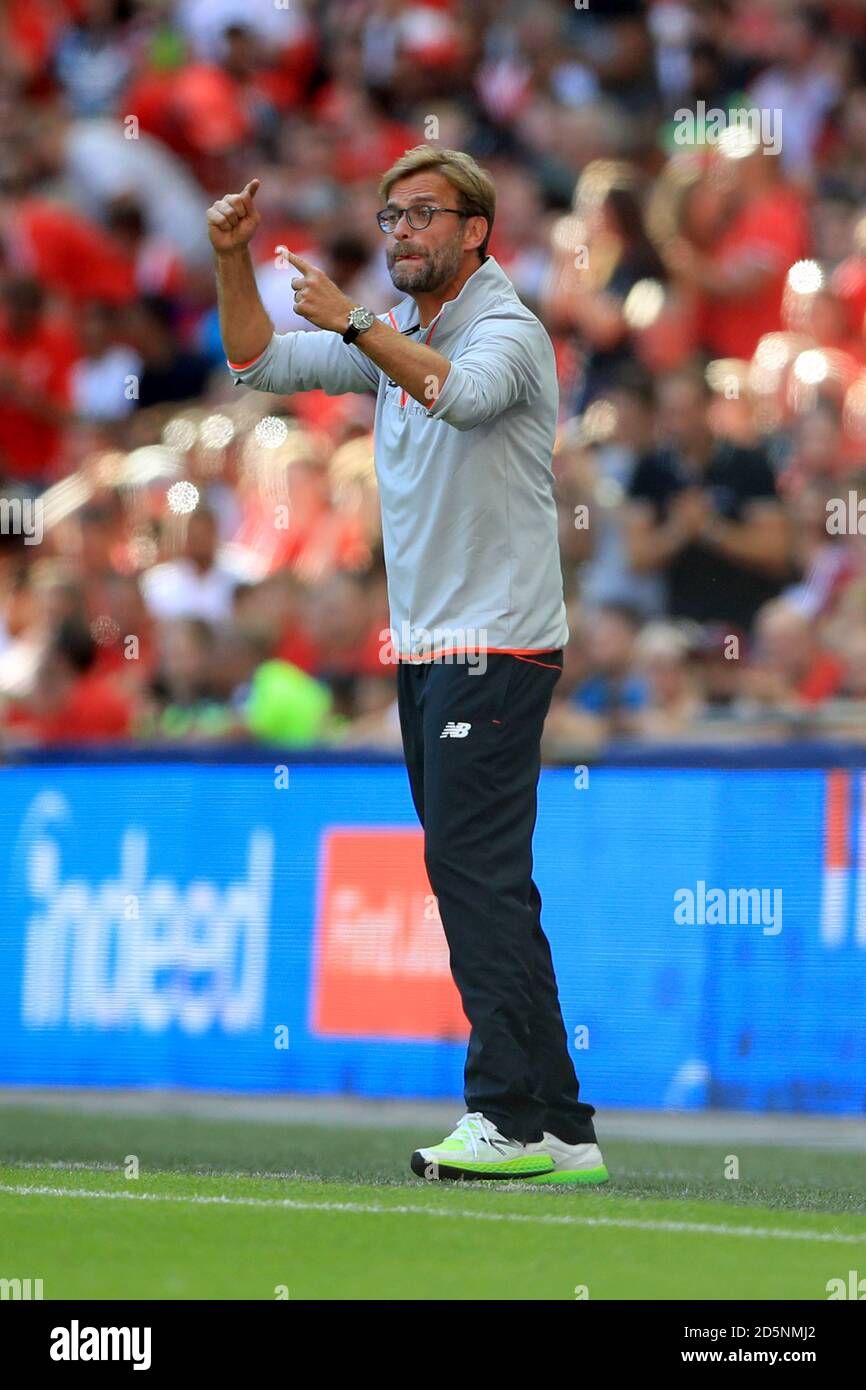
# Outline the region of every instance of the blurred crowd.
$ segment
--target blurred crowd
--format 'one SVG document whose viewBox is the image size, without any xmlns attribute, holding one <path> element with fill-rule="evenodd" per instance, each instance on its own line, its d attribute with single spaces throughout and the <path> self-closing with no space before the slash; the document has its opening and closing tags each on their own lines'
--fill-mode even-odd
<svg viewBox="0 0 866 1390">
<path fill-rule="evenodd" d="M 571 639 L 546 734 L 551 757 L 620 739 L 866 737 L 866 0 L 283 0 L 5 0 L 0 6 L 0 745 L 104 741 L 400 747 L 368 396 L 266 396 L 231 384 L 220 341 L 205 208 L 257 176 L 262 222 L 252 246 L 262 298 L 278 331 L 317 331 L 293 313 L 287 247 L 321 266 L 355 300 L 382 314 L 396 302 L 376 219 L 378 178 L 404 149 L 426 141 L 471 152 L 496 178 L 498 204 L 490 250 L 554 338 L 562 403 L 554 464 Z"/>
</svg>

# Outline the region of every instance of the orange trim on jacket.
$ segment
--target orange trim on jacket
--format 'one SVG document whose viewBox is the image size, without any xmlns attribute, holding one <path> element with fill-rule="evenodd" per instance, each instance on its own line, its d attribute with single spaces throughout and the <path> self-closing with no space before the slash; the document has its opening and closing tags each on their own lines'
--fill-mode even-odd
<svg viewBox="0 0 866 1390">
<path fill-rule="evenodd" d="M 239 371 L 248 368 L 261 358 L 267 350 L 267 346 L 262 351 L 253 358 L 243 363 L 234 363 L 228 360 L 228 364 L 231 369 Z"/>
</svg>

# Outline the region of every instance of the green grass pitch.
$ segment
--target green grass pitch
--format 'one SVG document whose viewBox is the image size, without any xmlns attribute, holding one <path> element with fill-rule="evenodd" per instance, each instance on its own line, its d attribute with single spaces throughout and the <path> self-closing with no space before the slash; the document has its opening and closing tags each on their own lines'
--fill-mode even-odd
<svg viewBox="0 0 866 1390">
<path fill-rule="evenodd" d="M 751 1144 L 649 1143 L 601 1138 L 612 1181 L 601 1189 L 423 1183 L 407 1171 L 412 1148 L 443 1137 L 436 1128 L 254 1123 L 176 1115 L 110 1115 L 13 1105 L 0 1107 L 0 1278 L 42 1278 L 45 1299 L 558 1300 L 589 1299 L 825 1300 L 827 1281 L 866 1271 L 866 1162 L 862 1153 Z M 724 1178 L 724 1159 L 732 1151 L 739 1156 L 740 1178 Z M 138 1160 L 139 1176 L 127 1177 L 123 1165 L 130 1154 Z"/>
</svg>

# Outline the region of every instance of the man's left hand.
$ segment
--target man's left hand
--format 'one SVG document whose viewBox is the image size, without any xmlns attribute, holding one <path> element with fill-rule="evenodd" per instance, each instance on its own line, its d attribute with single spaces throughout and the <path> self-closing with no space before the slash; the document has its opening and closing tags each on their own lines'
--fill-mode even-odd
<svg viewBox="0 0 866 1390">
<path fill-rule="evenodd" d="M 323 271 L 295 254 L 285 251 L 286 258 L 301 274 L 290 282 L 295 293 L 294 308 L 296 313 L 321 329 L 344 333 L 348 326 L 348 315 L 354 304 Z"/>
</svg>

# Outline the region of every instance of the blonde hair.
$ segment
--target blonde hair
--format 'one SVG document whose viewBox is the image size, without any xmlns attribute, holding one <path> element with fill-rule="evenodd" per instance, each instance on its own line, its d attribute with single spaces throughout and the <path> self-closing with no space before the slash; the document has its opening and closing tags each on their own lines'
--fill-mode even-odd
<svg viewBox="0 0 866 1390">
<path fill-rule="evenodd" d="M 469 155 L 460 151 L 421 144 L 404 152 L 384 175 L 379 186 L 379 194 L 383 202 L 387 201 L 393 186 L 400 179 L 425 170 L 434 170 L 441 173 L 458 193 L 458 203 L 461 211 L 486 217 L 488 225 L 484 239 L 477 249 L 482 263 L 486 257 L 495 214 L 496 198 L 495 186 L 492 176 Z"/>
</svg>

